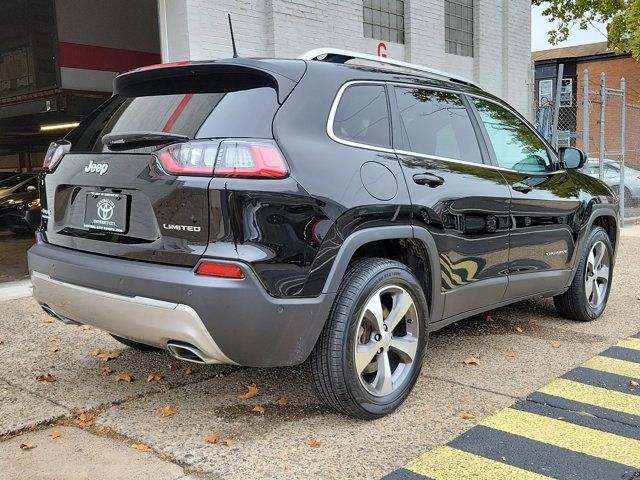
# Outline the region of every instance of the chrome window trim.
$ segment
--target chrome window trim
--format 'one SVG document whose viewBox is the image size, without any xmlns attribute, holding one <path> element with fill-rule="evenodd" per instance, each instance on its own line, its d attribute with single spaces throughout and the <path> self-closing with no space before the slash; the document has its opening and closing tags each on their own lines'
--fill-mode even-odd
<svg viewBox="0 0 640 480">
<path fill-rule="evenodd" d="M 384 87 L 386 86 L 386 82 L 382 81 L 374 81 L 357 80 L 347 82 L 341 86 L 337 93 L 330 110 L 326 130 L 328 136 L 335 142 L 349 146 L 387 153 L 395 153 L 393 148 L 382 147 L 356 142 L 344 139 L 336 135 L 333 130 L 333 126 L 337 109 L 344 92 L 351 86 L 359 84 L 372 85 L 380 85 Z M 389 125 L 391 125 L 391 113 L 389 110 Z M 390 131 L 390 140 L 392 144 L 392 136 Z"/>
<path fill-rule="evenodd" d="M 425 154 L 399 149 L 380 147 L 347 140 L 341 138 L 336 135 L 333 130 L 333 124 L 338 105 L 344 92 L 351 86 L 358 84 L 381 85 L 415 88 L 419 88 L 450 93 L 458 95 L 465 95 L 475 97 L 483 100 L 488 101 L 509 111 L 513 114 L 529 128 L 531 128 L 523 119 L 519 113 L 506 104 L 478 94 L 435 86 L 419 85 L 408 83 L 391 81 L 375 80 L 352 80 L 343 84 L 338 91 L 334 99 L 330 110 L 326 128 L 327 135 L 334 141 L 340 144 L 385 153 L 391 153 L 401 155 L 409 155 L 427 159 L 451 162 L 472 166 L 476 166 L 495 170 L 534 176 L 542 176 L 553 175 L 567 172 L 564 169 L 547 172 L 524 172 L 491 164 L 473 162 L 451 158 Z M 532 129 L 535 135 L 547 146 L 547 142 L 543 139 L 535 129 Z M 393 141 L 393 135 L 391 139 Z"/>
</svg>

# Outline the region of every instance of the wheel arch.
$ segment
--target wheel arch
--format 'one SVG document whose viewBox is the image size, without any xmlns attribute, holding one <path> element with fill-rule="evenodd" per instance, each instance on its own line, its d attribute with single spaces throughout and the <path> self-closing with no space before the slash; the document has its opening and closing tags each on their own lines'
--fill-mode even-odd
<svg viewBox="0 0 640 480">
<path fill-rule="evenodd" d="M 441 318 L 444 304 L 440 291 L 440 267 L 438 253 L 435 242 L 430 233 L 424 229 L 406 225 L 381 227 L 360 230 L 355 232 L 345 239 L 336 256 L 323 289 L 323 293 L 336 292 L 350 263 L 356 258 L 367 257 L 380 257 L 394 259 L 408 266 L 416 276 L 423 287 L 429 310 L 430 322 L 436 321 Z"/>
</svg>

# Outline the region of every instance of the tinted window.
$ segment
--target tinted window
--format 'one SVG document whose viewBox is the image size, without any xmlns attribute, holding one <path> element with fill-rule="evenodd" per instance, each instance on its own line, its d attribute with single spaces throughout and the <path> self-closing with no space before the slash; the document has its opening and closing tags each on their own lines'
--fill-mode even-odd
<svg viewBox="0 0 640 480">
<path fill-rule="evenodd" d="M 489 136 L 499 166 L 525 172 L 543 172 L 551 170 L 551 162 L 545 145 L 535 132 L 515 115 L 501 106 L 484 100 L 473 99 Z"/>
<path fill-rule="evenodd" d="M 398 105 L 402 123 L 402 135 L 407 150 L 417 153 L 473 162 L 481 163 L 482 159 L 477 140 L 468 112 L 460 96 L 455 94 L 422 89 L 396 88 Z"/>
<path fill-rule="evenodd" d="M 272 138 L 272 121 L 278 106 L 276 91 L 268 86 L 231 92 L 205 93 L 187 93 L 132 97 L 114 96 L 67 137 L 72 143 L 72 151 L 101 151 L 106 150 L 101 143 L 102 136 L 108 133 L 135 131 L 169 132 L 185 135 L 191 138 L 236 137 Z"/>
<path fill-rule="evenodd" d="M 383 85 L 355 85 L 349 87 L 344 91 L 336 111 L 333 124 L 333 133 L 340 138 L 359 143 L 383 147 L 390 147 L 390 124 L 386 93 Z"/>
</svg>

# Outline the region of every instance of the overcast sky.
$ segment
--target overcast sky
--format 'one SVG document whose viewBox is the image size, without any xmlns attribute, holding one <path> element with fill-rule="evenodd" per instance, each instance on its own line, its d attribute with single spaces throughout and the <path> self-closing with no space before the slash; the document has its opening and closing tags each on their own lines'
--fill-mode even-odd
<svg viewBox="0 0 640 480">
<path fill-rule="evenodd" d="M 554 23 L 550 23 L 541 13 L 544 8 L 542 7 L 532 6 L 532 51 L 542 50 L 552 48 L 600 42 L 606 41 L 606 26 L 603 24 L 596 24 L 595 27 L 590 27 L 586 30 L 581 30 L 577 24 L 571 30 L 568 40 L 557 45 L 551 45 L 548 41 L 548 31 L 554 29 Z"/>
</svg>

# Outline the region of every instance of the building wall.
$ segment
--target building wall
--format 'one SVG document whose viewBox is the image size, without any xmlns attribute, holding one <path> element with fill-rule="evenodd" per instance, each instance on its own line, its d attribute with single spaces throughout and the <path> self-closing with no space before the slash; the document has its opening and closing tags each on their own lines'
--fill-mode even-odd
<svg viewBox="0 0 640 480">
<path fill-rule="evenodd" d="M 589 88 L 591 105 L 589 119 L 590 142 L 589 147 L 589 156 L 598 157 L 599 152 L 601 99 L 600 92 L 600 73 L 605 72 L 606 87 L 616 89 L 620 88 L 620 81 L 624 76 L 626 83 L 626 105 L 632 105 L 626 108 L 625 161 L 640 168 L 640 64 L 632 58 L 610 58 L 599 61 L 577 62 L 577 94 L 578 98 L 577 131 L 582 133 L 583 129 L 582 107 L 583 103 L 583 73 L 586 68 L 589 72 Z M 607 99 L 605 114 L 605 151 L 610 152 L 616 152 L 620 150 L 620 141 L 621 119 L 620 115 L 621 101 L 619 97 L 612 96 Z M 608 155 L 615 160 L 619 158 L 615 156 Z"/>
<path fill-rule="evenodd" d="M 232 52 L 226 13 L 231 13 L 238 52 L 242 56 L 295 57 L 308 50 L 320 47 L 334 47 L 377 54 L 379 40 L 363 37 L 363 4 L 361 0 L 248 0 L 244 2 L 229 0 L 159 0 L 163 61 L 198 60 L 230 57 Z M 484 0 L 475 2 L 474 41 L 474 57 L 464 57 L 445 53 L 445 17 L 443 0 L 405 0 L 405 45 L 386 42 L 387 56 L 446 70 L 474 80 L 487 90 L 506 99 L 524 114 L 530 116 L 529 88 L 527 81 L 530 75 L 530 0 Z M 182 10 L 183 5 L 187 14 L 177 15 L 174 21 L 168 9 Z"/>
</svg>

